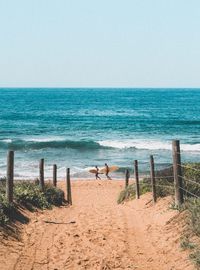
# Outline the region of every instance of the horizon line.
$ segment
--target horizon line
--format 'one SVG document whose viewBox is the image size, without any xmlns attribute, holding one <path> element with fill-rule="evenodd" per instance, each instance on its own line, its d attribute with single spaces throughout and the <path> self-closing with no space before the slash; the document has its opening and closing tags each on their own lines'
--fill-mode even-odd
<svg viewBox="0 0 200 270">
<path fill-rule="evenodd" d="M 171 87 L 173 86 L 167 87 L 150 87 L 152 86 L 146 87 L 148 86 L 142 87 L 143 86 L 137 87 L 126 87 L 120 86 L 122 87 L 116 86 L 117 87 L 111 86 L 105 86 L 101 87 L 95 86 L 85 86 L 81 87 L 75 86 L 72 87 L 68 86 L 61 86 L 63 87 L 57 86 L 4 86 L 0 86 L 0 89 L 183 89 L 200 89 L 200 85 L 199 87 Z"/>
</svg>

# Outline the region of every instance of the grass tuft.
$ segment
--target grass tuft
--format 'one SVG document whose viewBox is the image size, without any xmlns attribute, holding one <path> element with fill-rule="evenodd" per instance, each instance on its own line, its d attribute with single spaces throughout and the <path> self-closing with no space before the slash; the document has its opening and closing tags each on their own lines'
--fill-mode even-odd
<svg viewBox="0 0 200 270">
<path fill-rule="evenodd" d="M 130 185 L 120 192 L 119 196 L 118 197 L 117 203 L 120 204 L 125 201 L 127 200 L 134 199 L 135 197 L 135 186 L 136 185 L 132 184 Z"/>
<path fill-rule="evenodd" d="M 190 249 L 191 250 L 195 248 L 196 246 L 196 244 L 192 242 L 190 242 L 189 237 L 190 236 L 185 236 L 181 238 L 181 240 L 180 247 L 184 250 Z"/>
<path fill-rule="evenodd" d="M 118 195 L 117 203 L 120 204 L 124 202 L 125 201 L 134 199 L 136 195 L 136 188 L 135 184 L 132 184 L 130 185 L 120 192 L 119 197 Z M 148 182 L 141 181 L 140 184 L 140 195 L 144 194 L 150 191 L 150 187 Z"/>
<path fill-rule="evenodd" d="M 200 249 L 198 248 L 199 249 L 195 249 L 195 251 L 190 254 L 189 257 L 196 266 L 198 270 L 199 268 L 200 270 Z"/>
</svg>

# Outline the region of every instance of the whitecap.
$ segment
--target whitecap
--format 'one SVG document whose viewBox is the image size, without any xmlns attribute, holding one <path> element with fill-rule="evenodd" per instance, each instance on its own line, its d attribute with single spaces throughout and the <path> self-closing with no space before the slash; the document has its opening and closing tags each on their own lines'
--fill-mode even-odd
<svg viewBox="0 0 200 270">
<path fill-rule="evenodd" d="M 105 140 L 101 141 L 98 141 L 98 142 L 101 146 L 115 148 L 120 149 L 124 149 L 133 148 L 143 150 L 172 150 L 172 145 L 171 141 L 165 141 L 147 140 Z M 180 147 L 182 151 L 188 151 L 193 152 L 193 151 L 197 152 L 200 151 L 200 144 L 187 144 L 181 143 Z"/>
</svg>

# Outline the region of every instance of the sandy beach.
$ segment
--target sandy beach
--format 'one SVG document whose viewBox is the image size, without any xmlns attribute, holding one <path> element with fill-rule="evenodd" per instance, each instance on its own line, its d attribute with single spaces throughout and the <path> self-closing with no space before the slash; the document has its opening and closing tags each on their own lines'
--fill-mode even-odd
<svg viewBox="0 0 200 270">
<path fill-rule="evenodd" d="M 157 204 L 153 206 L 151 200 L 151 194 L 146 194 L 142 196 L 140 200 L 130 201 L 121 205 L 117 205 L 117 197 L 124 184 L 124 181 L 86 181 L 72 181 L 72 195 L 73 205 L 69 207 L 65 206 L 58 208 L 56 207 L 52 210 L 40 211 L 32 213 L 27 213 L 30 219 L 30 223 L 25 225 L 20 225 L 21 236 L 19 240 L 1 235 L 0 254 L 0 269 L 5 270 L 60 270 L 67 269 L 74 270 L 89 269 L 93 270 L 118 269 L 130 269 L 167 270 L 171 269 L 178 270 L 192 270 L 193 267 L 189 261 L 187 252 L 180 250 L 180 237 L 183 227 L 181 213 L 169 209 L 170 198 L 168 197 L 159 200 Z M 59 182 L 59 186 L 65 189 L 65 182 Z"/>
<path fill-rule="evenodd" d="M 114 0 L 86 1 L 21 0 L 17 1 L 0 1 L 0 35 L 1 39 L 0 62 L 0 270 L 187 270 L 200 269 L 200 57 L 200 1 L 160 1 L 138 0 L 118 1 Z"/>
</svg>

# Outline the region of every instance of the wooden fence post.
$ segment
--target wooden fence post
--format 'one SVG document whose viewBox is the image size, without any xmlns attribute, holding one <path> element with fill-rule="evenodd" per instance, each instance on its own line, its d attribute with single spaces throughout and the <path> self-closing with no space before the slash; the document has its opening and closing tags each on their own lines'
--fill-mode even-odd
<svg viewBox="0 0 200 270">
<path fill-rule="evenodd" d="M 138 166 L 138 162 L 136 159 L 134 162 L 134 170 L 135 178 L 136 192 L 136 198 L 139 199 L 140 197 L 139 182 Z"/>
<path fill-rule="evenodd" d="M 183 194 L 183 184 L 182 177 L 181 160 L 180 148 L 180 144 L 179 140 L 175 140 L 172 142 L 173 158 L 173 164 L 174 178 L 175 196 L 175 204 L 176 206 L 180 206 L 184 201 Z"/>
<path fill-rule="evenodd" d="M 125 188 L 127 188 L 129 184 L 129 182 L 130 174 L 128 169 L 126 169 L 125 172 Z"/>
<path fill-rule="evenodd" d="M 67 200 L 70 205 L 72 205 L 72 201 L 71 188 L 70 173 L 70 168 L 67 168 L 66 173 L 66 181 L 67 195 Z"/>
<path fill-rule="evenodd" d="M 44 191 L 44 159 L 41 159 L 39 165 L 39 182 L 41 191 Z"/>
<path fill-rule="evenodd" d="M 53 166 L 53 186 L 56 187 L 57 185 L 57 166 L 55 163 Z"/>
<path fill-rule="evenodd" d="M 151 178 L 152 190 L 153 202 L 156 203 L 157 197 L 156 192 L 155 177 L 154 163 L 154 159 L 152 154 L 150 157 L 150 170 Z"/>
<path fill-rule="evenodd" d="M 7 170 L 6 187 L 6 197 L 9 203 L 12 203 L 13 201 L 13 193 L 14 171 L 14 151 L 8 151 L 7 158 Z"/>
</svg>

